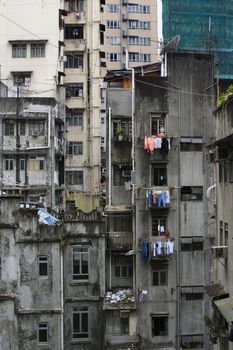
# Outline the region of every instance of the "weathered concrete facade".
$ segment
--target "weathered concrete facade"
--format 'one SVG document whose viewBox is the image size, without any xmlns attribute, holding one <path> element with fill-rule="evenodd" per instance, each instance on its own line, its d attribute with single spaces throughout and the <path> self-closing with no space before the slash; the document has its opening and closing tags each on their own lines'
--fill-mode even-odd
<svg viewBox="0 0 233 350">
<path fill-rule="evenodd" d="M 38 223 L 38 209 L 22 208 L 20 196 L 2 195 L 1 200 L 0 246 L 1 275 L 0 280 L 0 311 L 3 324 L 0 333 L 1 344 L 0 348 L 5 350 L 12 349 L 16 350 L 31 349 L 41 349 L 41 345 L 45 349 L 102 349 L 102 310 L 102 299 L 104 295 L 104 278 L 105 226 L 101 221 L 101 217 L 87 217 L 78 221 L 72 220 L 66 221 L 65 215 L 59 225 L 47 225 Z"/>
<path fill-rule="evenodd" d="M 0 101 L 0 111 L 1 115 L 0 128 L 0 174 L 1 190 L 10 193 L 16 193 L 20 191 L 26 195 L 28 201 L 45 203 L 46 207 L 61 209 L 65 208 L 63 195 L 64 185 L 64 166 L 65 144 L 64 127 L 65 119 L 64 96 L 64 92 L 61 88 L 59 104 L 55 99 L 49 98 L 2 98 Z"/>
<path fill-rule="evenodd" d="M 112 246 L 108 246 L 107 265 L 133 265 L 128 284 L 114 284 L 114 272 L 107 271 L 107 280 L 111 282 L 108 287 L 114 289 L 127 286 L 133 289 L 137 297 L 137 308 L 134 314 L 134 328 L 129 328 L 126 334 L 138 336 L 139 349 L 169 349 L 188 348 L 211 349 L 203 318 L 210 308 L 209 301 L 204 292 L 204 288 L 213 278 L 210 249 L 212 234 L 207 218 L 208 212 L 208 205 L 205 193 L 208 187 L 213 184 L 213 168 L 208 162 L 206 146 L 211 142 L 214 130 L 212 117 L 213 105 L 213 58 L 208 55 L 179 54 L 170 54 L 168 61 L 168 74 L 166 78 L 160 78 L 156 72 L 143 76 L 136 70 L 135 75 L 136 84 L 135 97 L 135 126 L 134 130 L 136 183 L 135 188 L 135 203 L 131 202 L 132 188 L 132 180 L 129 173 L 132 168 L 131 151 L 131 144 L 123 141 L 111 142 L 111 167 L 107 167 L 112 185 L 109 206 L 105 207 L 110 229 L 114 225 L 114 216 L 119 218 L 123 215 L 128 215 L 128 223 L 132 217 L 131 229 L 124 227 L 107 230 L 108 239 L 115 244 L 115 253 L 121 261 L 114 264 Z M 124 123 L 127 115 L 129 123 L 132 117 L 131 104 L 131 89 L 123 89 L 125 76 L 128 72 L 121 72 L 122 88 L 108 88 L 108 106 L 111 107 L 112 135 L 114 140 L 114 122 Z M 156 134 L 161 134 L 171 145 L 163 153 L 162 149 L 145 150 L 145 138 L 156 138 Z M 159 254 L 155 256 L 153 249 L 164 242 L 173 244 L 174 250 L 170 253 Z M 158 199 L 161 193 L 168 195 L 169 199 L 165 204 Z M 127 263 L 123 261 L 124 255 L 132 249 L 129 257 L 132 261 Z M 144 257 L 143 243 L 149 247 L 149 256 Z M 153 197 L 153 204 L 147 201 L 151 191 L 158 197 Z M 123 241 L 127 234 L 131 234 L 131 243 Z M 127 346 L 127 342 L 121 333 L 123 343 Z M 119 169 L 128 171 L 119 175 Z M 122 243 L 118 244 L 121 236 Z M 115 78 L 120 75 L 118 71 Z M 129 181 L 130 187 L 125 183 Z"/>
</svg>

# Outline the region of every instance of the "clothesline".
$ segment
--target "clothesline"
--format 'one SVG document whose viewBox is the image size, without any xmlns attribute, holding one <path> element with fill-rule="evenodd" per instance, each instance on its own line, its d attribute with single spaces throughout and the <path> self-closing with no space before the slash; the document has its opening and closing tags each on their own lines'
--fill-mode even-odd
<svg viewBox="0 0 233 350">
<path fill-rule="evenodd" d="M 144 150 L 153 154 L 155 149 L 156 151 L 157 149 L 161 150 L 162 153 L 167 154 L 170 148 L 170 139 L 166 138 L 167 137 L 162 137 L 159 135 L 153 136 L 153 135 L 149 137 L 145 136 L 144 143 Z"/>
</svg>

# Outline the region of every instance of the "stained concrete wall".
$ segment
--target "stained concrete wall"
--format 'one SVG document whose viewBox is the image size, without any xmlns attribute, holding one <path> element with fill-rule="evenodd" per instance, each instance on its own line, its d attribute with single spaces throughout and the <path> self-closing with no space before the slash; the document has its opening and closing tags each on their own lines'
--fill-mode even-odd
<svg viewBox="0 0 233 350">
<path fill-rule="evenodd" d="M 207 151 L 206 147 L 213 136 L 214 124 L 212 118 L 213 102 L 211 86 L 213 82 L 213 61 L 209 55 L 174 54 L 168 57 L 168 76 L 166 80 L 160 78 L 138 77 L 136 85 L 136 133 L 135 137 L 136 149 L 136 174 L 137 178 L 136 189 L 136 249 L 140 249 L 139 240 L 144 239 L 151 240 L 150 211 L 146 209 L 146 194 L 144 188 L 151 187 L 150 167 L 157 162 L 163 162 L 167 164 L 168 184 L 172 187 L 170 209 L 166 213 L 168 217 L 168 226 L 171 237 L 175 238 L 175 252 L 168 263 L 168 285 L 161 287 L 151 287 L 151 263 L 141 261 L 140 254 L 136 256 L 136 288 L 142 288 L 149 291 L 142 308 L 139 310 L 138 327 L 138 332 L 142 337 L 142 349 L 177 347 L 177 336 L 188 334 L 205 334 L 205 327 L 203 321 L 203 315 L 208 311 L 209 303 L 206 297 L 200 302 L 181 303 L 179 285 L 204 285 L 209 283 L 212 279 L 210 263 L 210 249 L 211 235 L 207 220 L 208 206 L 205 194 L 213 178 L 212 168 L 207 162 L 206 155 Z M 143 143 L 144 137 L 150 135 L 150 113 L 162 113 L 166 113 L 167 136 L 173 139 L 168 156 L 147 155 L 143 149 Z M 151 337 L 151 313 L 160 314 L 161 312 L 168 315 L 168 336 L 162 337 Z M 180 252 L 180 238 L 182 236 L 203 236 L 205 244 L 205 252 Z M 203 186 L 203 200 L 198 202 L 180 202 L 180 186 Z M 181 136 L 197 136 L 203 138 L 203 152 L 180 152 L 180 140 Z M 187 322 L 187 315 L 195 314 L 192 322 Z M 209 349 L 209 339 L 205 337 L 204 348 Z M 158 216 L 162 213 L 156 212 Z M 179 312 L 180 320 L 177 315 Z"/>
</svg>

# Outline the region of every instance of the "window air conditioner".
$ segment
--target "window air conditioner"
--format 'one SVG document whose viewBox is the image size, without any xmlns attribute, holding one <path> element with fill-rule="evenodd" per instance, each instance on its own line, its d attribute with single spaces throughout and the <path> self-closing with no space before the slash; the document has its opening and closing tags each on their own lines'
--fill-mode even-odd
<svg viewBox="0 0 233 350">
<path fill-rule="evenodd" d="M 214 255 L 214 258 L 218 259 L 219 258 L 227 258 L 228 256 L 228 246 L 212 246 L 212 250 Z"/>
<path fill-rule="evenodd" d="M 38 137 L 39 135 L 38 131 L 33 131 L 32 134 L 33 137 Z"/>
</svg>

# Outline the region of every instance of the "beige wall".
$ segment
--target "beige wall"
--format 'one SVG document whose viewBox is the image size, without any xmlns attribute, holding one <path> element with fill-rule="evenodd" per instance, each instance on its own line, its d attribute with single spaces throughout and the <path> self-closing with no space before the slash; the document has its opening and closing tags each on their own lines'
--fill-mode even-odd
<svg viewBox="0 0 233 350">
<path fill-rule="evenodd" d="M 62 40 L 58 24 L 58 17 L 60 5 L 60 1 L 53 1 L 33 0 L 33 2 L 29 2 L 27 6 L 19 1 L 11 0 L 0 2 L 0 29 L 1 35 L 0 46 L 1 58 L 0 56 L 1 74 L 1 79 L 9 88 L 9 95 L 15 95 L 16 88 L 13 84 L 13 78 L 11 72 L 16 71 L 31 71 L 31 82 L 30 86 L 21 87 L 20 95 L 40 97 L 52 97 L 56 95 L 56 86 L 55 75 L 56 77 L 59 64 L 58 55 L 58 40 Z M 12 58 L 12 46 L 10 41 L 27 41 L 27 58 Z M 30 51 L 30 43 L 40 40 L 46 40 L 45 51 L 45 57 L 37 58 L 31 58 Z"/>
<path fill-rule="evenodd" d="M 106 4 L 104 13 L 102 15 L 102 22 L 106 25 L 105 38 L 105 42 L 103 46 L 103 50 L 107 53 L 117 53 L 121 54 L 120 61 L 116 62 L 112 62 L 106 58 L 107 68 L 110 69 L 118 69 L 122 68 L 126 58 L 123 48 L 127 48 L 130 53 L 149 54 L 152 56 L 150 62 L 129 62 L 129 66 L 136 66 L 151 63 L 157 62 L 159 58 L 158 53 L 158 46 L 157 39 L 158 41 L 157 28 L 157 1 L 147 0 L 137 0 L 134 5 L 150 5 L 150 13 L 134 13 L 128 12 L 128 5 L 122 5 L 122 1 L 118 0 L 106 0 Z M 129 36 L 136 36 L 150 38 L 151 42 L 150 46 L 133 45 L 129 45 Z M 151 26 L 150 29 L 129 29 L 129 20 L 149 21 Z M 107 28 L 107 20 L 120 20 L 120 29 L 111 29 Z M 109 38 L 114 36 L 115 37 L 120 37 L 120 45 L 109 45 Z M 119 5 L 119 12 L 108 12 L 108 4 L 115 4 Z M 123 31 L 127 31 L 127 36 L 123 36 Z M 123 20 L 124 15 L 127 15 L 127 20 Z"/>
</svg>

